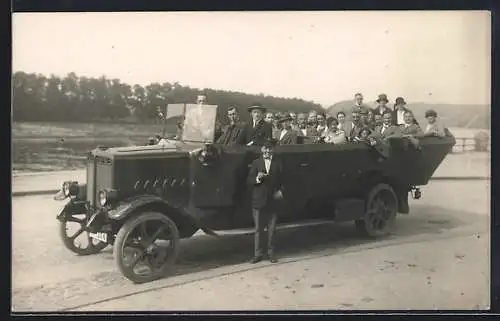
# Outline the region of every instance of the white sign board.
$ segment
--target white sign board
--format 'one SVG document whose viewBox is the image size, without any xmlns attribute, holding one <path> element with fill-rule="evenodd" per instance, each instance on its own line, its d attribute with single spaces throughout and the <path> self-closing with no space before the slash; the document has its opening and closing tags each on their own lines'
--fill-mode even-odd
<svg viewBox="0 0 500 321">
<path fill-rule="evenodd" d="M 214 138 L 217 112 L 218 105 L 208 105 L 186 104 L 184 124 L 182 134 L 182 140 L 189 141 L 213 142 Z"/>
</svg>

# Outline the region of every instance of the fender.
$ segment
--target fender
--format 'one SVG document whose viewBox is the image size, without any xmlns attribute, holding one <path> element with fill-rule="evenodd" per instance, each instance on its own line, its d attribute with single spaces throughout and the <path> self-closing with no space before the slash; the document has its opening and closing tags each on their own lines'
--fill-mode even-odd
<svg viewBox="0 0 500 321">
<path fill-rule="evenodd" d="M 207 227 L 197 218 L 183 208 L 176 206 L 170 202 L 158 196 L 149 194 L 142 194 L 144 195 L 139 195 L 128 198 L 119 202 L 116 207 L 108 211 L 108 217 L 113 220 L 119 221 L 125 219 L 142 207 L 150 205 L 157 205 L 168 209 L 174 221 L 186 221 L 194 225 L 195 227 L 200 229 L 204 232 L 209 235 L 218 237 L 218 234 Z"/>
<path fill-rule="evenodd" d="M 62 222 L 66 221 L 68 216 L 70 216 L 76 214 L 87 214 L 87 210 L 86 203 L 85 201 L 79 201 L 74 199 L 70 199 L 66 204 L 59 214 L 57 215 L 56 219 Z"/>
</svg>

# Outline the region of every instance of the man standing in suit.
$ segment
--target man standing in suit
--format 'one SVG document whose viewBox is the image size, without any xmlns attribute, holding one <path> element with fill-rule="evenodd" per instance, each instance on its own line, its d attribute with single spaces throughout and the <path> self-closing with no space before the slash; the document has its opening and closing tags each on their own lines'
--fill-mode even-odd
<svg viewBox="0 0 500 321">
<path fill-rule="evenodd" d="M 279 201 L 283 198 L 283 175 L 281 162 L 273 155 L 274 147 L 274 141 L 268 140 L 261 148 L 261 156 L 257 159 L 253 161 L 247 180 L 248 185 L 253 186 L 252 195 L 252 212 L 254 221 L 255 229 L 254 257 L 251 261 L 252 264 L 259 262 L 263 259 L 266 252 L 265 247 L 266 244 L 264 230 L 267 226 L 267 255 L 271 263 L 277 262 L 274 249 L 274 236 L 276 227 L 277 213 Z"/>
<path fill-rule="evenodd" d="M 406 103 L 403 97 L 397 97 L 395 101 L 393 112 L 393 121 L 395 125 L 404 125 L 405 123 L 404 118 L 404 114 L 407 109 L 406 108 Z"/>
<path fill-rule="evenodd" d="M 369 111 L 372 108 L 370 108 L 363 103 L 364 99 L 363 95 L 360 93 L 356 93 L 354 97 L 354 102 L 355 104 L 353 109 L 356 109 L 360 114 L 365 115 L 365 114 L 367 115 Z"/>
<path fill-rule="evenodd" d="M 268 123 L 264 121 L 264 115 L 266 112 L 266 108 L 259 103 L 253 103 L 248 109 L 251 114 L 252 118 L 251 122 L 247 127 L 246 140 L 247 146 L 261 146 L 267 140 L 272 138 L 272 124 Z"/>
<path fill-rule="evenodd" d="M 377 126 L 372 134 L 379 137 L 383 139 L 385 138 L 396 137 L 401 137 L 401 131 L 399 126 L 393 125 L 392 113 L 390 111 L 383 114 L 383 118 L 382 122 L 383 122 L 381 126 Z"/>
<path fill-rule="evenodd" d="M 377 97 L 379 98 L 375 101 L 378 103 L 378 107 L 373 110 L 374 114 L 384 115 L 387 112 L 391 112 L 391 109 L 387 106 L 388 102 L 389 102 L 386 94 L 381 94 Z"/>
<path fill-rule="evenodd" d="M 218 139 L 217 139 L 216 143 L 221 144 L 228 146 L 239 145 L 245 145 L 246 141 L 246 126 L 239 121 L 239 115 L 237 109 L 233 106 L 228 107 L 227 115 L 229 120 L 229 124 L 222 129 L 222 133 Z"/>
<path fill-rule="evenodd" d="M 277 120 L 279 124 L 282 129 L 277 137 L 279 146 L 280 145 L 293 144 L 297 144 L 298 140 L 297 133 L 291 128 L 291 124 L 293 120 L 290 116 L 283 115 L 283 117 Z"/>
</svg>

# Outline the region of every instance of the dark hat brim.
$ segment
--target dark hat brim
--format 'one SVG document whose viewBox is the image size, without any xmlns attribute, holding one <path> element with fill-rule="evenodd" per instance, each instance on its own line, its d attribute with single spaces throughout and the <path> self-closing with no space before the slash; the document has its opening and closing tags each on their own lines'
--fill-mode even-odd
<svg viewBox="0 0 500 321">
<path fill-rule="evenodd" d="M 258 109 L 264 111 L 264 112 L 268 110 L 263 106 L 251 106 L 247 108 L 249 112 L 250 112 L 255 109 Z"/>
<path fill-rule="evenodd" d="M 289 117 L 285 117 L 278 119 L 278 123 L 284 122 L 287 121 L 292 121 L 293 119 L 292 117 L 288 116 Z"/>
</svg>

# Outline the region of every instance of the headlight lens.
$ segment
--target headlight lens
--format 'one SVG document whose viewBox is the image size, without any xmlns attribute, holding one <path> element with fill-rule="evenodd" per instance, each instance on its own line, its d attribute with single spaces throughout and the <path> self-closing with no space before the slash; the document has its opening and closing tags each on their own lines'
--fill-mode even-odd
<svg viewBox="0 0 500 321">
<path fill-rule="evenodd" d="M 107 202 L 107 195 L 106 191 L 102 190 L 104 191 L 100 191 L 98 194 L 99 203 L 101 206 L 105 206 Z"/>
<path fill-rule="evenodd" d="M 104 206 L 109 204 L 112 203 L 118 199 L 118 191 L 113 189 L 107 189 L 100 190 L 98 194 L 98 201 L 101 206 Z"/>
</svg>

